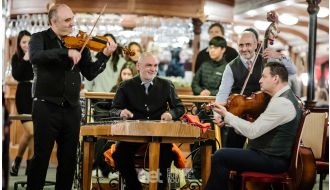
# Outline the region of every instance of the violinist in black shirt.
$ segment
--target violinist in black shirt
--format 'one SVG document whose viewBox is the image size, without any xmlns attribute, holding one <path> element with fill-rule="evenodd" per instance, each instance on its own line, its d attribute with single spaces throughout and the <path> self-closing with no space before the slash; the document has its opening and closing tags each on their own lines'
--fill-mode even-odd
<svg viewBox="0 0 330 190">
<path fill-rule="evenodd" d="M 64 4 L 57 4 L 49 9 L 48 17 L 50 25 L 50 29 L 33 34 L 29 46 L 30 60 L 32 64 L 34 73 L 34 79 L 32 88 L 33 98 L 33 102 L 32 117 L 34 125 L 35 145 L 35 151 L 27 178 L 27 190 L 42 190 L 44 185 L 50 157 L 55 141 L 57 144 L 57 155 L 58 163 L 55 189 L 60 190 L 71 190 L 72 186 L 76 162 L 76 154 L 80 128 L 81 112 L 79 97 L 81 81 L 81 73 L 87 80 L 91 80 L 104 70 L 109 57 L 118 45 L 109 42 L 104 49 L 102 53 L 98 54 L 96 62 L 92 61 L 90 50 L 86 47 L 81 53 L 75 49 L 67 49 L 62 42 L 63 38 L 71 33 L 73 27 L 74 15 L 70 7 Z"/>
</svg>

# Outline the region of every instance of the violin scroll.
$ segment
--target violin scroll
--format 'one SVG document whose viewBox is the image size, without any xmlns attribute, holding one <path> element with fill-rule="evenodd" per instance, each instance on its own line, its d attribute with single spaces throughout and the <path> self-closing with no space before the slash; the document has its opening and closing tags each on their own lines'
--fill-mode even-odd
<svg viewBox="0 0 330 190">
<path fill-rule="evenodd" d="M 267 43 L 268 41 L 270 45 L 273 45 L 275 38 L 277 38 L 279 31 L 280 33 L 278 26 L 279 20 L 278 15 L 275 11 L 271 11 L 267 13 L 267 21 L 271 23 L 266 30 L 265 35 L 265 45 L 264 49 L 266 49 L 267 45 Z"/>
</svg>

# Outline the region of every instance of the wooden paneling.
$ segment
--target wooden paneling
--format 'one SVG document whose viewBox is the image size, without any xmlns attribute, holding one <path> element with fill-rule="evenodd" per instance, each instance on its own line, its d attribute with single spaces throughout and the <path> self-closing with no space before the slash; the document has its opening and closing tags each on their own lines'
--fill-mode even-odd
<svg viewBox="0 0 330 190">
<path fill-rule="evenodd" d="M 11 6 L 10 9 L 11 12 L 9 13 L 12 15 L 18 14 L 41 13 L 45 13 L 47 12 L 47 8 L 46 7 L 49 1 L 45 0 L 11 0 L 9 4 Z"/>
<path fill-rule="evenodd" d="M 91 12 L 95 13 L 100 12 L 101 8 L 107 3 L 108 3 L 105 13 L 123 13 L 132 14 L 153 15 L 168 16 L 191 17 L 196 17 L 198 11 L 203 11 L 203 0 L 169 0 L 165 1 L 161 0 L 99 0 L 95 1 L 85 0 L 73 0 L 69 1 L 63 0 L 57 0 L 56 3 L 65 3 L 72 8 L 74 12 Z"/>
<path fill-rule="evenodd" d="M 63 3 L 69 5 L 76 14 L 77 12 L 84 13 L 99 13 L 105 4 L 107 4 L 107 9 L 106 7 L 105 13 L 128 13 L 130 4 L 132 4 L 132 0 L 82 0 L 69 0 L 71 1 L 63 0 L 56 0 L 56 3 Z"/>
<path fill-rule="evenodd" d="M 150 14 L 168 16 L 194 17 L 198 17 L 197 13 L 203 11 L 203 0 L 167 0 L 166 1 L 160 0 L 136 0 L 134 13 L 143 14 Z"/>
</svg>

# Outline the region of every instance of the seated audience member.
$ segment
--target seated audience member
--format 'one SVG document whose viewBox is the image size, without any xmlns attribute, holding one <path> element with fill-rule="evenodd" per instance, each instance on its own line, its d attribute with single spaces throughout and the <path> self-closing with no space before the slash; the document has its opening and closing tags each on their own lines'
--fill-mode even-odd
<svg viewBox="0 0 330 190">
<path fill-rule="evenodd" d="M 132 78 L 136 75 L 137 75 L 138 72 L 134 63 L 132 62 L 126 62 L 123 66 L 120 72 L 120 74 L 117 81 L 116 85 L 112 88 L 110 92 L 116 92 L 117 88 L 118 90 L 119 85 L 121 82 Z"/>
</svg>

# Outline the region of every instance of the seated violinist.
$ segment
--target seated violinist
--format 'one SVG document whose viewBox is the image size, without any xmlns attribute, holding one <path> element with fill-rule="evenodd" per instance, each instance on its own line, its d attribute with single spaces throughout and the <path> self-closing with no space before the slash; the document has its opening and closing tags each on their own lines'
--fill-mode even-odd
<svg viewBox="0 0 330 190">
<path fill-rule="evenodd" d="M 142 54 L 137 63 L 136 66 L 140 74 L 131 79 L 122 82 L 119 86 L 115 95 L 110 113 L 111 117 L 118 117 L 137 120 L 162 120 L 169 121 L 179 119 L 185 112 L 183 104 L 177 95 L 173 83 L 167 80 L 157 77 L 158 63 L 154 55 L 147 52 Z M 133 190 L 141 190 L 141 185 L 138 180 L 136 171 L 134 167 L 134 155 L 140 147 L 145 143 L 119 142 L 116 147 L 116 151 L 112 156 L 115 162 L 116 167 L 122 175 L 126 183 L 126 189 Z M 158 185 L 158 189 L 165 189 L 167 182 L 167 171 L 175 157 L 172 151 L 172 144 L 162 143 L 160 146 L 160 156 L 159 161 L 160 171 Z"/>
<path fill-rule="evenodd" d="M 288 85 L 288 72 L 283 64 L 272 62 L 265 65 L 263 70 L 261 79 L 259 81 L 262 91 L 268 94 L 272 97 L 265 111 L 253 122 L 247 121 L 227 112 L 226 108 L 219 103 L 215 103 L 213 110 L 222 116 L 225 119 L 220 121 L 220 125 L 226 123 L 243 135 L 249 139 L 248 149 L 234 148 L 224 148 L 215 152 L 212 158 L 211 173 L 205 189 L 210 190 L 220 189 L 224 190 L 228 189 L 229 173 L 232 169 L 239 172 L 248 171 L 252 171 L 272 173 L 280 173 L 288 170 L 290 164 L 291 154 L 302 111 L 299 103 L 293 92 Z"/>
<path fill-rule="evenodd" d="M 258 81 L 260 79 L 262 71 L 264 66 L 263 59 L 267 59 L 268 62 L 273 61 L 275 59 L 282 63 L 287 69 L 290 74 L 296 74 L 296 68 L 294 64 L 287 58 L 282 56 L 273 49 L 269 48 L 265 49 L 262 55 L 257 55 L 256 52 L 258 44 L 257 39 L 257 32 L 254 30 L 243 31 L 238 40 L 238 48 L 239 56 L 226 65 L 223 75 L 221 84 L 218 92 L 216 96 L 216 101 L 224 105 L 228 98 L 230 94 L 238 93 L 239 94 L 242 88 L 250 70 L 253 69 L 252 73 L 248 81 L 245 89 L 243 93 L 244 95 L 249 96 L 254 92 L 260 91 L 260 87 Z M 224 147 L 242 148 L 246 140 L 244 136 L 238 134 L 231 128 L 221 128 L 223 144 Z M 254 67 L 252 69 L 253 60 L 257 57 Z M 219 119 L 219 115 L 215 114 L 216 115 L 215 120 L 218 121 Z"/>
</svg>

